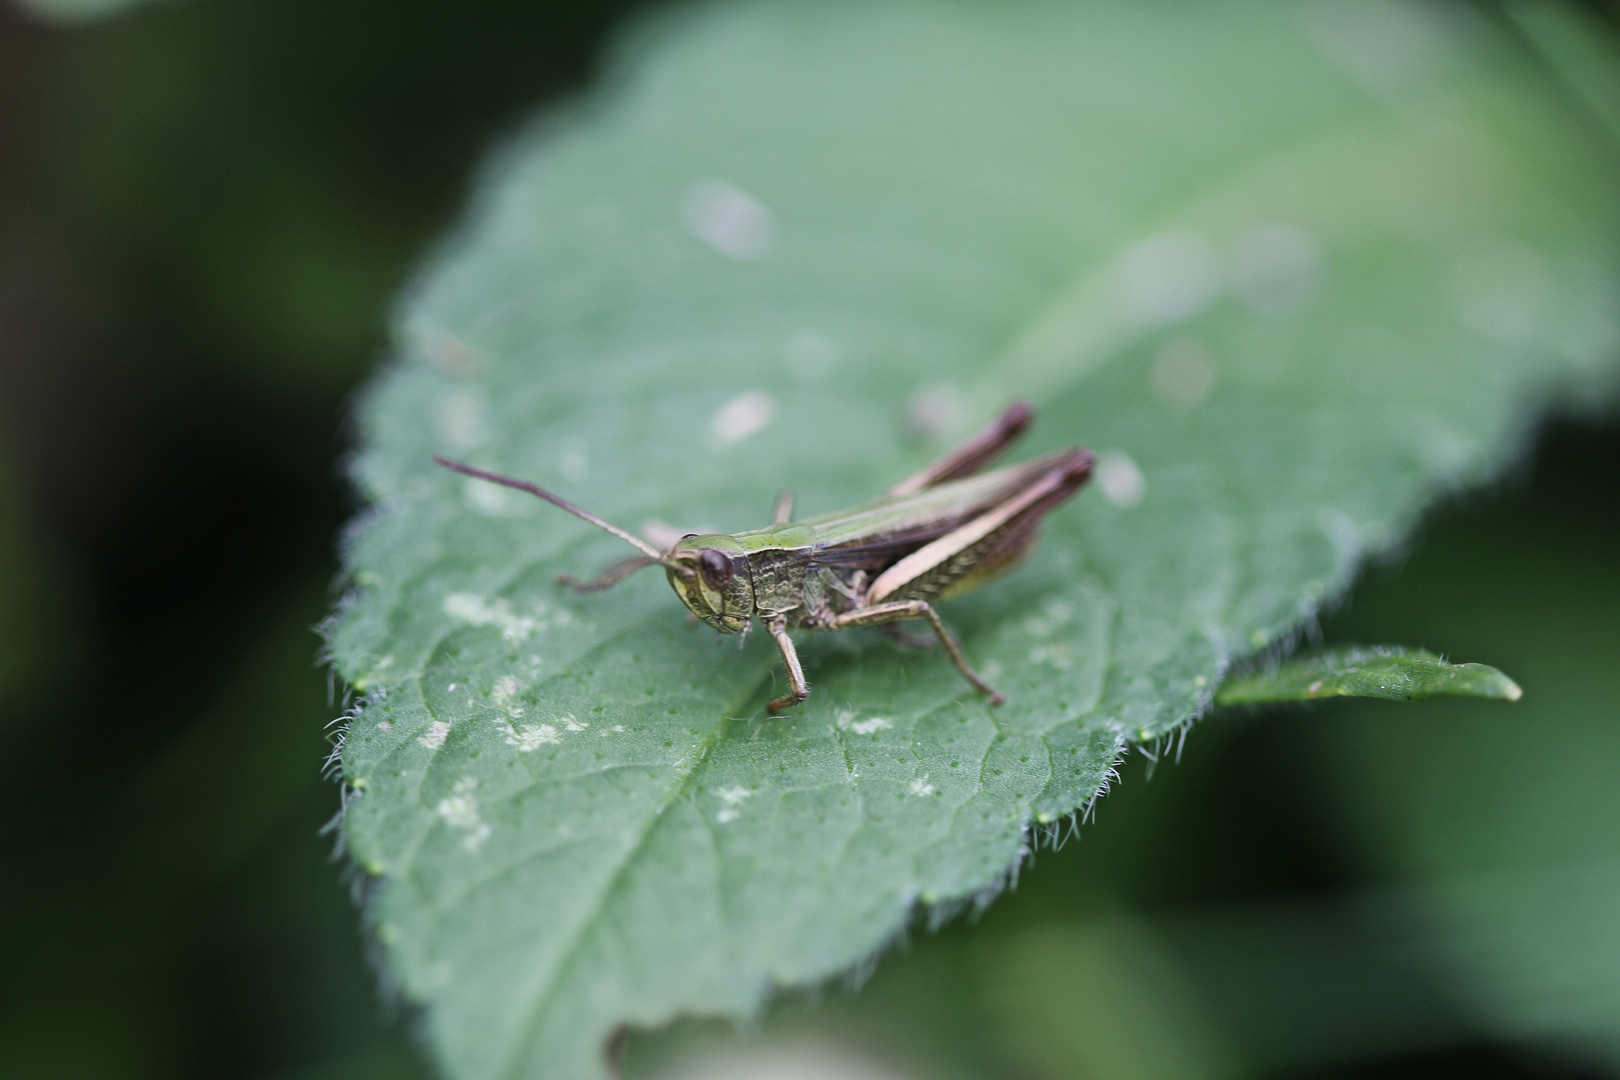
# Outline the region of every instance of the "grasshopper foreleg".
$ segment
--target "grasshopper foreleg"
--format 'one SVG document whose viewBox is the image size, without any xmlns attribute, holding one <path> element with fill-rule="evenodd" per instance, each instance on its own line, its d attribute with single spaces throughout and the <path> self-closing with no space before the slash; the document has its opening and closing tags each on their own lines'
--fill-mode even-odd
<svg viewBox="0 0 1620 1080">
<path fill-rule="evenodd" d="M 558 584 L 570 587 L 580 592 L 595 592 L 608 588 L 634 573 L 648 566 L 655 565 L 657 561 L 649 557 L 637 555 L 625 558 L 607 567 L 599 577 L 585 582 L 568 574 L 560 574 L 556 579 Z"/>
<path fill-rule="evenodd" d="M 803 702 L 809 695 L 809 688 L 793 643 L 787 632 L 787 621 L 785 615 L 777 614 L 763 620 L 779 647 L 790 685 L 790 693 L 772 700 L 768 705 L 769 712 L 774 714 Z"/>
<path fill-rule="evenodd" d="M 923 618 L 929 621 L 939 641 L 958 670 L 975 688 L 989 697 L 992 704 L 1001 705 L 1005 697 L 992 687 L 967 663 L 955 638 L 946 627 L 932 605 L 922 600 L 906 600 L 883 603 L 850 611 L 837 616 L 828 623 L 828 629 L 840 629 L 879 625 L 911 619 Z"/>
</svg>

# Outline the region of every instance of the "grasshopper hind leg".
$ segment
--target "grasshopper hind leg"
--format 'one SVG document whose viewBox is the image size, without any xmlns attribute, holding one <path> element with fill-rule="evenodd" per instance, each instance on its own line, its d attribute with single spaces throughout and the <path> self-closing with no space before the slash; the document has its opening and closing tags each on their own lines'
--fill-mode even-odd
<svg viewBox="0 0 1620 1080">
<path fill-rule="evenodd" d="M 839 615 L 828 624 L 828 629 L 842 629 L 890 624 L 909 619 L 926 619 L 930 624 L 938 640 L 959 672 L 974 688 L 988 697 L 994 706 L 1004 703 L 1004 696 L 988 684 L 967 662 L 956 639 L 944 624 L 937 612 L 926 600 L 901 600 L 855 609 Z"/>
</svg>

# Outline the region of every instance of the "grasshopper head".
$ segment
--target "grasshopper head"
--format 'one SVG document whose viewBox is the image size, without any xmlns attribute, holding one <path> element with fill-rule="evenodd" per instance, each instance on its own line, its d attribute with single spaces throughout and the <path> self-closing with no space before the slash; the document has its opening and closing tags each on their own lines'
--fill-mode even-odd
<svg viewBox="0 0 1620 1080">
<path fill-rule="evenodd" d="M 671 568 L 666 571 L 670 584 L 685 605 L 704 622 L 723 633 L 739 633 L 747 627 L 755 610 L 750 564 L 744 549 L 733 537 L 719 534 L 686 536 L 670 551 L 668 557 L 686 569 L 688 573 L 680 573 Z"/>
</svg>

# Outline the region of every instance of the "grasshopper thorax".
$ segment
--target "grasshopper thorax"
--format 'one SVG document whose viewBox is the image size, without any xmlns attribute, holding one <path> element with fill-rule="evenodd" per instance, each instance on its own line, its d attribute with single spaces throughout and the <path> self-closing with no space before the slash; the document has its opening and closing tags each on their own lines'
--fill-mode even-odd
<svg viewBox="0 0 1620 1080">
<path fill-rule="evenodd" d="M 667 574 L 671 586 L 682 601 L 698 618 L 722 633 L 737 633 L 746 629 L 754 613 L 754 598 L 751 565 L 744 548 L 734 537 L 720 534 L 686 536 L 669 553 L 668 557 L 688 571 L 684 574 L 669 567 Z"/>
</svg>

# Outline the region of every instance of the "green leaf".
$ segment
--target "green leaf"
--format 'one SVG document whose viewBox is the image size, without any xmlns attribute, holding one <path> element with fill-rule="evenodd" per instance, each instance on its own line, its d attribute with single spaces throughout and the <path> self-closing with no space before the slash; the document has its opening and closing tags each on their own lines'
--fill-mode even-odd
<svg viewBox="0 0 1620 1080">
<path fill-rule="evenodd" d="M 1429 651 L 1383 646 L 1333 651 L 1290 660 L 1271 669 L 1231 676 L 1223 682 L 1215 695 L 1215 704 L 1224 706 L 1341 697 L 1366 697 L 1405 701 L 1425 701 L 1443 697 L 1470 697 L 1517 701 L 1522 697 L 1522 689 L 1499 669 L 1481 664 L 1450 664 Z"/>
<path fill-rule="evenodd" d="M 1612 165 L 1528 54 L 1454 10 L 1401 5 L 781 4 L 712 7 L 644 29 L 589 106 L 530 130 L 501 154 L 466 223 L 401 306 L 394 363 L 366 395 L 355 476 L 374 506 L 346 553 L 356 589 L 330 629 L 337 670 L 364 694 L 343 750 L 349 849 L 374 882 L 367 914 L 445 1072 L 457 1078 L 598 1076 L 612 1032 L 685 1014 L 748 1016 L 776 989 L 816 982 L 868 959 L 923 909 L 934 919 L 996 894 L 1036 843 L 1099 793 L 1128 745 L 1173 733 L 1203 711 L 1232 661 L 1287 635 L 1345 589 L 1365 556 L 1397 546 L 1430 499 L 1501 469 L 1544 404 L 1594 400 L 1613 378 L 1617 193 Z M 874 631 L 800 637 L 814 696 L 779 718 L 763 708 L 782 684 L 767 636 L 717 649 L 652 573 L 583 598 L 552 584 L 623 556 L 623 545 L 538 501 L 432 467 L 435 452 L 539 481 L 616 523 L 733 531 L 762 525 L 778 488 L 793 487 L 806 516 L 867 499 L 1018 397 L 1042 409 L 1026 453 L 1085 442 L 1102 454 L 1098 482 L 1049 519 L 1042 548 L 1017 572 L 942 609 L 967 652 L 1009 699 L 995 710 L 971 693 L 938 651 L 907 652 Z"/>
</svg>

